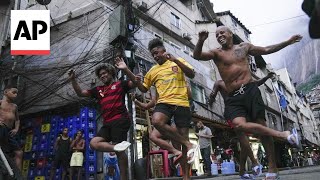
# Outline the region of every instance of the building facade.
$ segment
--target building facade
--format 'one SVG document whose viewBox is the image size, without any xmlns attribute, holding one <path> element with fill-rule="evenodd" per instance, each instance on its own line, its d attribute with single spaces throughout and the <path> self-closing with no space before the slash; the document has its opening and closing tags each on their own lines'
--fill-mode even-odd
<svg viewBox="0 0 320 180">
<path fill-rule="evenodd" d="M 112 63 L 115 56 L 114 47 L 110 44 L 117 33 L 115 27 L 110 24 L 121 20 L 112 20 L 117 16 L 115 12 L 121 7 L 120 2 L 116 0 L 84 0 L 52 1 L 46 7 L 33 0 L 16 0 L 5 7 L 1 7 L 1 12 L 8 15 L 0 17 L 0 25 L 1 63 L 1 91 L 9 81 L 17 85 L 19 90 L 18 105 L 24 120 L 40 116 L 47 117 L 57 114 L 64 116 L 74 115 L 80 112 L 81 107 L 88 106 L 97 109 L 94 101 L 77 97 L 68 81 L 67 71 L 71 69 L 75 70 L 79 83 L 83 89 L 89 89 L 100 84 L 94 73 L 94 67 L 101 63 Z M 198 143 L 195 134 L 194 123 L 201 120 L 211 129 L 216 137 L 212 140 L 213 149 L 220 147 L 227 148 L 235 134 L 227 125 L 223 116 L 224 108 L 223 98 L 219 94 L 213 106 L 207 105 L 207 100 L 215 81 L 221 78 L 214 63 L 210 61 L 197 61 L 191 56 L 198 38 L 198 32 L 204 29 L 209 30 L 209 36 L 203 47 L 204 51 L 219 47 L 215 34 L 216 26 L 223 25 L 228 26 L 234 34 L 235 43 L 250 42 L 250 32 L 230 11 L 215 13 L 209 0 L 179 0 L 175 2 L 146 0 L 133 0 L 132 18 L 134 17 L 133 29 L 132 47 L 129 51 L 134 52 L 128 59 L 135 73 L 146 73 L 155 62 L 147 49 L 148 42 L 155 37 L 163 40 L 167 51 L 178 57 L 184 58 L 194 67 L 196 74 L 195 78 L 188 81 L 192 89 L 193 109 L 193 122 L 190 126 L 190 138 L 193 143 Z M 279 81 L 274 82 L 270 80 L 260 87 L 266 107 L 266 118 L 268 126 L 277 130 L 286 130 L 292 127 L 300 127 L 302 135 L 311 142 L 319 145 L 309 122 L 314 122 L 314 117 L 309 114 L 308 105 L 303 103 L 296 105 L 298 101 L 294 89 L 287 85 L 287 81 L 280 78 Z M 9 54 L 10 36 L 9 30 L 10 18 L 10 9 L 44 10 L 49 8 L 51 16 L 51 56 L 17 56 L 13 57 Z M 141 137 L 147 131 L 146 111 L 138 108 L 133 108 L 133 117 L 135 126 L 132 132 L 135 141 L 130 157 L 134 160 L 143 157 L 142 151 L 144 144 Z M 250 66 L 254 79 L 260 79 L 273 69 L 265 63 L 262 57 L 250 57 Z M 280 97 L 277 93 L 277 89 L 281 89 L 288 99 L 287 111 L 284 113 L 279 102 Z M 198 167 L 201 159 L 197 159 L 193 168 L 202 174 L 202 169 Z M 99 160 L 97 163 L 96 172 L 102 172 L 103 162 Z M 101 126 L 101 121 L 97 121 L 97 127 Z M 279 77 L 285 76 L 279 70 Z M 97 154 L 98 159 L 102 158 L 102 154 Z M 131 110 L 131 104 L 128 100 L 128 106 Z M 97 120 L 102 119 L 98 115 Z M 252 142 L 260 142 L 256 140 Z"/>
</svg>

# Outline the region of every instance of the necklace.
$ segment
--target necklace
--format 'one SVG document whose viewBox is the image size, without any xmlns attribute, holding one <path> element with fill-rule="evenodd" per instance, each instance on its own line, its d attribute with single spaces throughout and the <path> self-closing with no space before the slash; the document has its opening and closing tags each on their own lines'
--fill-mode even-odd
<svg viewBox="0 0 320 180">
<path fill-rule="evenodd" d="M 111 88 L 109 87 L 113 87 L 113 82 L 111 82 L 109 86 L 105 87 L 104 85 L 103 88 L 103 92 L 100 88 L 99 93 L 102 98 L 103 97 L 104 97 L 106 92 Z"/>
</svg>

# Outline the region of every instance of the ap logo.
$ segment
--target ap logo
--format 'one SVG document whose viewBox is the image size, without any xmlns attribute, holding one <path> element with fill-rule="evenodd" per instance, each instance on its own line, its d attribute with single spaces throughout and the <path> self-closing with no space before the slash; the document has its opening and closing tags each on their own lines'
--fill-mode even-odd
<svg viewBox="0 0 320 180">
<path fill-rule="evenodd" d="M 50 10 L 11 10 L 11 55 L 50 55 Z"/>
</svg>

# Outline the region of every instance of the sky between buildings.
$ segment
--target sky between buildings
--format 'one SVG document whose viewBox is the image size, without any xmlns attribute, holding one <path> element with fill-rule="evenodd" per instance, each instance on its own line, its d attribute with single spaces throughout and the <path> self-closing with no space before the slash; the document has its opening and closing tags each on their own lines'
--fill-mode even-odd
<svg viewBox="0 0 320 180">
<path fill-rule="evenodd" d="M 261 46 L 265 46 L 278 43 L 288 39 L 295 34 L 300 34 L 309 40 L 308 31 L 308 27 L 309 17 L 302 11 L 301 6 L 303 0 L 210 0 L 214 5 L 214 11 L 219 12 L 229 10 L 253 33 L 250 35 L 252 44 Z M 267 56 L 263 56 L 267 63 L 271 63 L 274 68 L 284 67 L 284 63 L 283 60 L 286 54 L 296 50 L 294 45 L 284 49 L 281 51 Z"/>
</svg>

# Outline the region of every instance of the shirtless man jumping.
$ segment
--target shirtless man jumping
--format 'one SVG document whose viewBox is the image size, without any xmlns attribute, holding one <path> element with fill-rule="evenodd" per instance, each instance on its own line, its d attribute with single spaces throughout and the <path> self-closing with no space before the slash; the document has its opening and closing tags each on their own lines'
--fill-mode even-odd
<svg viewBox="0 0 320 180">
<path fill-rule="evenodd" d="M 228 94 L 225 105 L 225 117 L 232 120 L 235 130 L 242 132 L 250 132 L 261 136 L 261 140 L 267 152 L 269 163 L 268 173 L 266 175 L 266 179 L 278 179 L 279 177 L 275 161 L 273 137 L 276 137 L 284 140 L 294 145 L 299 146 L 299 140 L 296 129 L 293 129 L 292 134 L 288 131 L 281 132 L 267 127 L 265 120 L 265 109 L 261 94 L 256 83 L 253 82 L 252 76 L 249 67 L 248 55 L 256 56 L 270 54 L 278 51 L 288 46 L 301 40 L 302 36 L 298 35 L 294 35 L 289 39 L 281 43 L 265 47 L 260 47 L 244 42 L 237 45 L 233 44 L 233 33 L 227 26 L 218 26 L 216 32 L 216 38 L 221 47 L 216 49 L 213 49 L 208 52 L 202 52 L 203 43 L 208 38 L 208 31 L 203 31 L 199 32 L 199 39 L 194 51 L 194 58 L 200 60 L 213 60 L 217 66 L 220 74 L 225 84 Z M 250 122 L 246 121 L 249 116 Z M 245 135 L 241 132 L 241 137 Z"/>
<path fill-rule="evenodd" d="M 20 123 L 18 112 L 18 108 L 16 104 L 13 103 L 14 99 L 16 98 L 19 90 L 11 86 L 7 86 L 4 90 L 4 95 L 2 99 L 1 101 L 0 99 L 0 134 L 1 140 L 0 144 L 2 147 L 4 152 L 12 152 L 12 150 L 15 154 L 15 161 L 17 166 L 21 171 L 22 165 L 22 157 L 23 153 L 15 137 L 19 129 Z"/>
<path fill-rule="evenodd" d="M 261 175 L 262 173 L 262 166 L 254 157 L 252 149 L 250 147 L 249 140 L 247 136 L 241 134 L 245 134 L 244 132 L 236 131 L 237 135 L 238 136 L 241 143 L 241 148 L 239 160 L 239 171 L 240 179 L 252 179 L 257 177 Z M 227 96 L 228 96 L 227 91 L 225 84 L 223 80 L 217 80 L 214 84 L 213 89 L 210 95 L 209 100 L 209 105 L 211 106 L 214 101 L 215 103 L 216 96 L 219 91 L 225 103 Z M 253 166 L 252 170 L 253 172 L 253 177 L 251 174 L 245 173 L 245 165 L 247 158 L 248 157 L 249 157 L 251 161 Z M 275 73 L 269 71 L 268 75 L 263 78 L 256 81 L 254 82 L 259 86 L 265 83 L 268 79 L 273 77 Z M 231 128 L 233 128 L 233 126 L 231 120 L 227 119 L 227 123 L 230 124 Z"/>
</svg>

